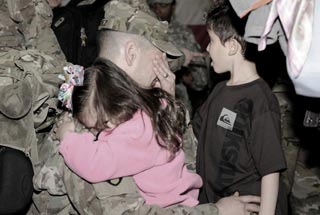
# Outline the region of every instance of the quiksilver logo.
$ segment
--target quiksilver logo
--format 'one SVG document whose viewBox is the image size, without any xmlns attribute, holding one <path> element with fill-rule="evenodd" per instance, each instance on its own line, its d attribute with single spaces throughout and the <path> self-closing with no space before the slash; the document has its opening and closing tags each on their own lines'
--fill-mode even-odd
<svg viewBox="0 0 320 215">
<path fill-rule="evenodd" d="M 229 125 L 230 125 L 230 119 L 226 113 L 224 116 L 223 114 L 220 118 L 220 122 L 221 121 Z"/>
<path fill-rule="evenodd" d="M 228 108 L 223 108 L 218 119 L 217 124 L 218 125 L 226 129 L 231 130 L 233 129 L 234 123 L 236 119 L 236 113 L 227 109 Z"/>
</svg>

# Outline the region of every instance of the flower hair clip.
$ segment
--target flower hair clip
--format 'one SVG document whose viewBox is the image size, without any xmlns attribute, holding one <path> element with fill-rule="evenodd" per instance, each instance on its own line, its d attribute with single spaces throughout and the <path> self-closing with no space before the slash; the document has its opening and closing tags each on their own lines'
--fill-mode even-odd
<svg viewBox="0 0 320 215">
<path fill-rule="evenodd" d="M 58 96 L 58 99 L 63 103 L 61 104 L 67 108 L 67 109 L 72 110 L 72 108 L 71 99 L 74 86 L 81 86 L 83 85 L 84 73 L 84 69 L 82 66 L 78 65 L 72 65 L 70 66 L 66 66 L 63 68 L 64 72 L 64 76 L 60 77 L 66 82 L 61 85 Z"/>
</svg>

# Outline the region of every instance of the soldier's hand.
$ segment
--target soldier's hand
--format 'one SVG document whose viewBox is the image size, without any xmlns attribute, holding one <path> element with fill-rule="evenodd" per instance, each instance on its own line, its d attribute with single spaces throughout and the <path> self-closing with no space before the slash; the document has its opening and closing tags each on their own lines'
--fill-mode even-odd
<svg viewBox="0 0 320 215">
<path fill-rule="evenodd" d="M 68 113 L 64 113 L 63 119 L 57 124 L 57 128 L 55 129 L 56 137 L 57 139 L 61 141 L 68 132 L 74 132 L 75 130 L 75 124 L 73 119 L 69 116 L 68 117 Z"/>
<path fill-rule="evenodd" d="M 170 70 L 167 59 L 165 54 L 161 55 L 156 55 L 154 59 L 153 60 L 153 70 L 157 77 L 159 81 L 155 84 L 155 86 L 161 88 L 166 91 L 170 94 L 174 96 L 175 96 L 175 74 Z"/>
<path fill-rule="evenodd" d="M 238 192 L 237 191 L 234 195 L 220 199 L 216 204 L 219 210 L 219 215 L 235 215 L 233 214 L 242 215 L 250 215 L 252 211 L 258 213 L 260 208 L 259 209 L 260 197 L 256 196 L 246 195 L 248 196 L 239 196 Z"/>
</svg>

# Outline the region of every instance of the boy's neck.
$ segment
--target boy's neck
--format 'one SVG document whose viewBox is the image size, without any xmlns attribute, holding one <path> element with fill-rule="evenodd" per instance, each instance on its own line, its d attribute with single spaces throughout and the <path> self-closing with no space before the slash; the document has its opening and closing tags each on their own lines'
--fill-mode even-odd
<svg viewBox="0 0 320 215">
<path fill-rule="evenodd" d="M 228 82 L 227 83 L 228 86 L 240 85 L 244 84 L 249 83 L 256 80 L 260 78 L 258 74 L 256 69 L 256 65 L 252 62 L 242 59 L 241 60 L 235 61 L 230 72 L 230 78 Z"/>
</svg>

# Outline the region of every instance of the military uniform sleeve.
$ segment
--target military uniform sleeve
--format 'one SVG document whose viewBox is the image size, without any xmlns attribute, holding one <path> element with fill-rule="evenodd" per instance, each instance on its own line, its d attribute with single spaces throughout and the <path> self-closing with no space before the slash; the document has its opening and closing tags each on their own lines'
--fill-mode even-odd
<svg viewBox="0 0 320 215">
<path fill-rule="evenodd" d="M 144 205 L 134 212 L 134 214 L 139 215 L 147 215 L 145 214 L 152 215 L 162 214 L 171 215 L 189 214 L 200 215 L 207 214 L 214 215 L 218 215 L 219 213 L 218 209 L 214 204 L 210 203 L 208 204 L 204 204 L 198 205 L 194 207 L 189 207 L 181 205 L 176 205 L 169 207 L 165 208 L 161 208 L 155 205 Z"/>
</svg>

